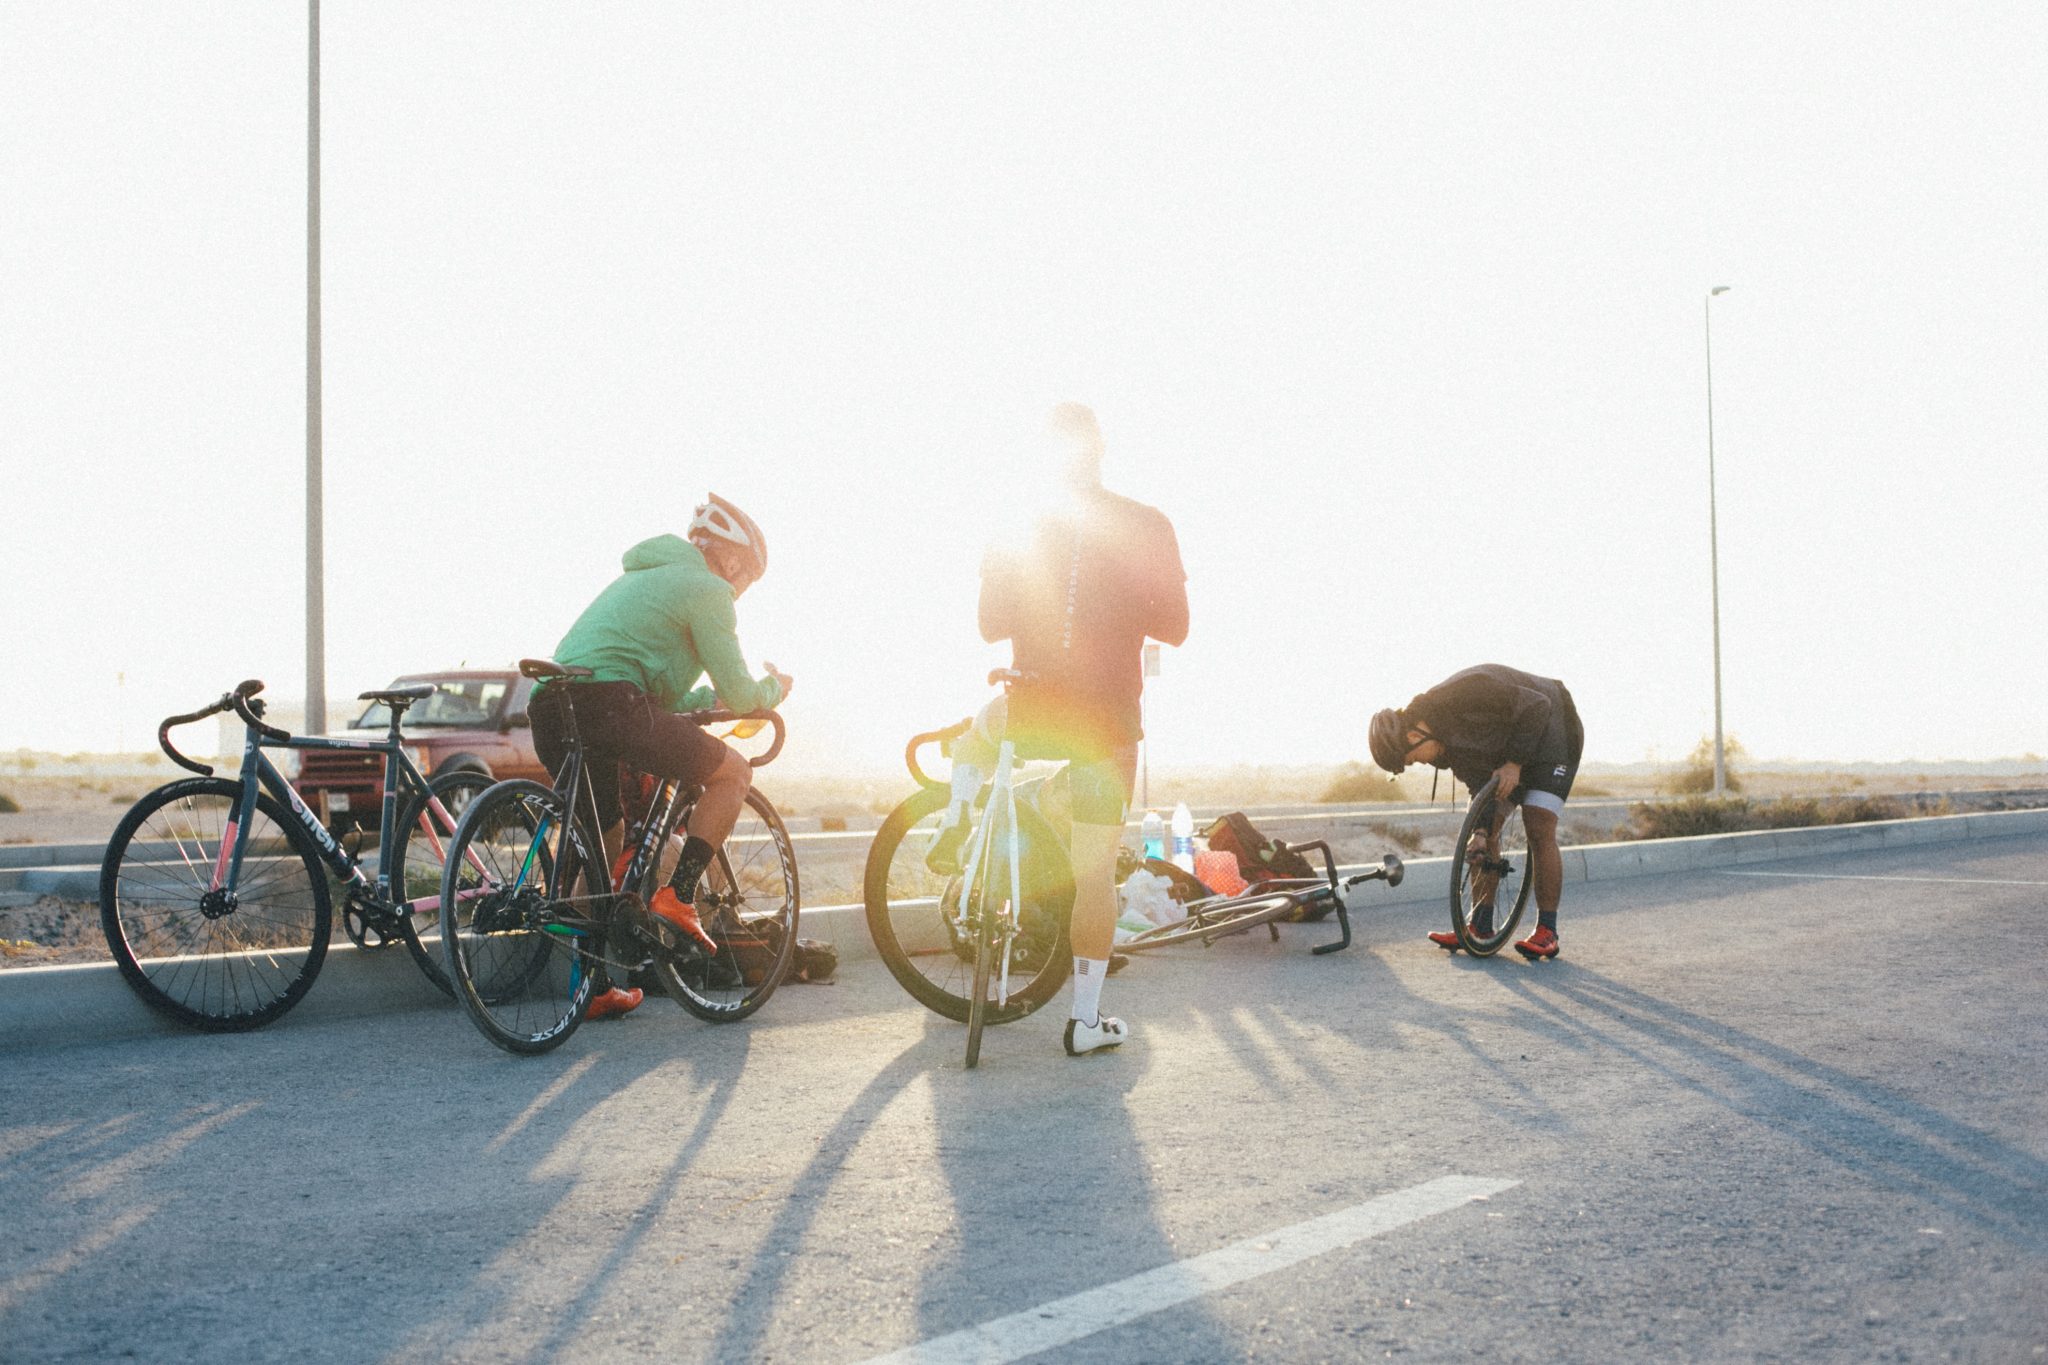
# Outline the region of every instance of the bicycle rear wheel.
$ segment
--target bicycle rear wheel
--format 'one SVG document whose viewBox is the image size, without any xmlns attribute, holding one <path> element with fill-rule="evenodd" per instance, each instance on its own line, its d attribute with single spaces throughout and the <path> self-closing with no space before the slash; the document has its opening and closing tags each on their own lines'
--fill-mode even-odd
<svg viewBox="0 0 2048 1365">
<path fill-rule="evenodd" d="M 1504 812 L 1497 810 L 1494 781 L 1489 780 L 1474 796 L 1460 830 L 1451 860 L 1449 893 L 1453 927 L 1462 947 L 1479 958 L 1495 954 L 1509 941 L 1526 908 L 1533 884 L 1530 854 L 1520 806 L 1508 803 Z M 1491 837 L 1498 819 L 1498 839 Z"/>
<path fill-rule="evenodd" d="M 693 1015 L 713 1023 L 735 1022 L 760 1009 L 786 976 L 796 948 L 800 900 L 797 867 L 792 843 L 773 804 L 760 791 L 750 789 L 738 821 L 700 883 L 695 904 L 702 925 L 718 946 L 716 954 L 703 954 L 693 943 L 679 953 L 657 958 L 656 975 L 669 995 Z M 642 882 L 643 903 L 650 900 L 660 885 L 659 866 L 649 866 Z"/>
<path fill-rule="evenodd" d="M 582 1021 L 605 950 L 602 901 L 609 891 L 602 867 L 602 845 L 586 819 L 574 823 L 566 844 L 557 837 L 567 815 L 562 797 L 541 783 L 516 780 L 498 783 L 475 798 L 458 823 L 444 867 L 439 924 L 446 967 L 457 997 L 481 1032 L 497 1046 L 518 1054 L 537 1054 L 561 1045 Z"/>
<path fill-rule="evenodd" d="M 1138 952 L 1190 942 L 1201 942 L 1206 948 L 1220 938 L 1242 933 L 1261 925 L 1288 920 L 1299 913 L 1299 903 L 1284 893 L 1228 898 L 1193 907 L 1185 919 L 1143 931 L 1115 945 L 1118 952 Z"/>
<path fill-rule="evenodd" d="M 1073 969 L 1068 929 L 1073 900 L 1073 881 L 1069 860 L 1057 836 L 1030 805 L 1017 806 L 1022 890 L 1018 932 L 1008 948 L 1010 989 L 1003 1004 L 993 1002 L 994 985 L 975 986 L 976 944 L 963 901 L 962 877 L 931 872 L 924 861 L 938 830 L 938 818 L 949 800 L 947 789 L 927 787 L 912 795 L 888 815 L 869 850 L 863 883 L 866 920 L 879 955 L 897 981 L 920 1003 L 949 1019 L 966 1023 L 972 999 L 987 999 L 986 1023 L 1000 1025 L 1029 1015 L 1052 999 Z M 992 981 L 1001 975 L 1003 962 L 999 956 L 989 964 Z M 1007 871 L 998 866 L 999 886 L 1007 886 Z"/>
<path fill-rule="evenodd" d="M 460 770 L 432 779 L 427 792 L 415 795 L 398 821 L 390 851 L 392 896 L 401 917 L 400 936 L 419 969 L 438 990 L 452 997 L 454 992 L 444 966 L 445 957 L 438 942 L 440 895 L 447 852 L 462 814 L 476 797 L 492 785 L 490 776 L 471 770 Z"/>
<path fill-rule="evenodd" d="M 265 1025 L 291 1009 L 310 988 L 324 960 L 332 927 L 329 880 L 310 835 L 267 795 L 259 794 L 237 882 L 233 889 L 211 889 L 225 841 L 231 841 L 244 789 L 225 777 L 175 781 L 144 796 L 123 818 L 106 847 L 100 882 L 101 923 L 111 951 L 124 979 L 146 1004 L 177 1021 L 205 1031 L 241 1031 Z"/>
</svg>

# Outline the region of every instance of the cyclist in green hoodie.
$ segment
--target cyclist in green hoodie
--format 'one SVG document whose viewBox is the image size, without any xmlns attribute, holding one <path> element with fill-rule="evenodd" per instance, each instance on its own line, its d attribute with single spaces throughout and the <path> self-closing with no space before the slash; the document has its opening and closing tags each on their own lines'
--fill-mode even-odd
<svg viewBox="0 0 2048 1365">
<path fill-rule="evenodd" d="M 553 771 L 566 755 L 560 688 L 576 688 L 576 721 L 585 746 L 608 864 L 617 859 L 624 844 L 618 765 L 703 787 L 675 873 L 647 908 L 716 952 L 692 905 L 699 880 L 735 824 L 750 785 L 751 767 L 740 754 L 677 713 L 722 705 L 738 713 L 773 707 L 788 695 L 792 680 L 769 664 L 764 677 L 751 676 L 737 640 L 735 602 L 767 569 L 765 540 L 757 524 L 737 507 L 714 494 L 695 511 L 684 538 L 660 535 L 633 546 L 623 557 L 624 573 L 605 588 L 570 628 L 553 655 L 559 663 L 593 669 L 593 678 L 553 682 L 538 689 L 529 707 L 537 755 Z M 641 1003 L 642 991 L 613 986 L 592 1000 L 588 1018 L 621 1015 Z"/>
</svg>

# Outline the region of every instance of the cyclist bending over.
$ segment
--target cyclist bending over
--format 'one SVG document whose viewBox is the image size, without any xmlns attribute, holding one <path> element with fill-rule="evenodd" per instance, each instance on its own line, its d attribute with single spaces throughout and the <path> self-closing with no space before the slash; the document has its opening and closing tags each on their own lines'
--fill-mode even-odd
<svg viewBox="0 0 2048 1365">
<path fill-rule="evenodd" d="M 529 707 L 537 756 L 553 772 L 566 756 L 561 688 L 575 688 L 576 721 L 588 755 L 587 771 L 598 810 L 607 867 L 620 859 L 624 841 L 618 765 L 703 787 L 672 880 L 656 894 L 648 910 L 716 953 L 692 905 L 699 880 L 734 826 L 750 785 L 751 768 L 743 756 L 677 713 L 723 705 L 738 713 L 773 707 L 789 694 L 792 680 L 769 665 L 759 680 L 749 674 L 737 639 L 735 600 L 765 572 L 767 558 L 762 531 L 739 508 L 714 494 L 694 512 L 684 539 L 665 534 L 638 543 L 623 555 L 624 573 L 605 588 L 573 624 L 552 656 L 560 663 L 594 670 L 590 679 L 554 680 L 537 689 Z M 624 1014 L 642 1002 L 642 990 L 608 986 L 593 997 L 587 1018 L 598 1019 Z M 696 686 L 708 674 L 710 686 Z"/>
<path fill-rule="evenodd" d="M 1033 527 L 1024 545 L 993 547 L 983 562 L 978 626 L 985 641 L 1011 640 L 1014 669 L 1025 675 L 955 747 L 950 801 L 927 860 L 941 873 L 955 872 L 966 829 L 964 814 L 996 760 L 996 742 L 1007 733 L 1020 757 L 1068 759 L 1073 819 L 1070 852 L 1075 888 L 1070 934 L 1074 956 L 1073 994 L 1063 1045 L 1070 1056 L 1119 1045 L 1129 1035 L 1125 1021 L 1100 1014 L 1100 993 L 1109 967 L 1116 915 L 1115 860 L 1135 773 L 1142 685 L 1141 651 L 1147 636 L 1177 647 L 1189 627 L 1184 575 L 1171 522 L 1155 509 L 1109 492 L 1100 485 L 1102 442 L 1093 411 L 1075 402 L 1053 408 L 1049 424 L 1055 470 L 1064 480 L 1064 501 Z"/>
<path fill-rule="evenodd" d="M 1376 765 L 1396 775 L 1411 761 L 1447 769 L 1475 793 L 1490 778 L 1498 778 L 1499 800 L 1521 805 L 1530 848 L 1539 918 L 1537 931 L 1513 946 L 1528 959 L 1553 958 L 1560 952 L 1556 927 L 1563 880 L 1563 864 L 1557 841 L 1557 821 L 1571 790 L 1583 749 L 1583 728 L 1569 692 L 1562 683 L 1493 663 L 1465 669 L 1413 698 L 1405 708 L 1381 710 L 1370 719 L 1369 746 Z M 1428 939 L 1452 951 L 1460 945 L 1454 933 L 1431 932 Z"/>
</svg>

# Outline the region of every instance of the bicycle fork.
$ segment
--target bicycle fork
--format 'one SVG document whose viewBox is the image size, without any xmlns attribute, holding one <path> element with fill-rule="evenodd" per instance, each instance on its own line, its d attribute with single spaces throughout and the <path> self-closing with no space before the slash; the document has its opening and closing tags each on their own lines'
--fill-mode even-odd
<svg viewBox="0 0 2048 1365">
<path fill-rule="evenodd" d="M 1021 900 L 1020 842 L 1013 778 L 1015 756 L 1013 742 L 1007 739 L 1001 741 L 981 837 L 972 841 L 962 885 L 973 889 L 986 869 L 982 865 L 990 850 L 991 832 L 1000 829 L 1007 858 L 1008 895 L 1003 902 L 992 930 L 1000 963 L 997 978 L 997 1005 L 1007 1005 L 1012 940 L 1015 936 Z M 983 881 L 983 892 L 974 910 L 978 916 L 990 915 L 991 890 Z"/>
</svg>

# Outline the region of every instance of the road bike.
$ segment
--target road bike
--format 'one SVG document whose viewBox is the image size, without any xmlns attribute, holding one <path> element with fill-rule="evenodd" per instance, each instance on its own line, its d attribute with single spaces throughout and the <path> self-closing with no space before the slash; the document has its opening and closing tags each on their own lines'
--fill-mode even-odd
<svg viewBox="0 0 2048 1365">
<path fill-rule="evenodd" d="M 1453 927 L 1461 947 L 1476 957 L 1492 956 L 1508 943 L 1524 913 L 1533 887 L 1531 857 L 1520 804 L 1496 799 L 1498 779 L 1489 779 L 1473 796 L 1457 836 L 1450 867 L 1449 897 Z"/>
<path fill-rule="evenodd" d="M 1265 925 L 1274 941 L 1280 939 L 1278 924 L 1316 918 L 1319 911 L 1334 910 L 1342 933 L 1338 940 L 1314 946 L 1312 955 L 1325 955 L 1346 949 L 1353 940 L 1345 893 L 1367 882 L 1382 879 L 1390 888 L 1400 886 L 1405 870 L 1397 854 L 1384 854 L 1379 867 L 1349 877 L 1340 883 L 1333 854 L 1326 840 L 1288 845 L 1294 853 L 1320 852 L 1324 865 L 1323 877 L 1270 879 L 1252 884 L 1234 895 L 1198 894 L 1184 902 L 1185 918 L 1139 932 L 1117 944 L 1118 952 L 1133 953 L 1196 941 L 1207 947 L 1221 939 Z"/>
<path fill-rule="evenodd" d="M 757 789 L 749 789 L 739 821 L 705 872 L 694 907 L 715 948 L 710 951 L 645 908 L 666 878 L 665 854 L 676 844 L 703 789 L 670 780 L 657 783 L 614 868 L 607 868 L 588 765 L 592 761 L 576 723 L 576 680 L 592 677 L 591 670 L 530 658 L 519 665 L 525 676 L 564 688 L 565 756 L 552 786 L 524 779 L 495 783 L 470 803 L 452 840 L 439 897 L 442 945 L 455 993 L 480 1031 L 497 1046 L 518 1054 L 540 1054 L 559 1046 L 580 1026 L 600 980 L 650 979 L 689 1012 L 712 1023 L 737 1022 L 760 1008 L 784 979 L 796 950 L 800 892 L 794 848 L 775 806 Z M 743 716 L 720 708 L 684 714 L 701 726 L 735 721 L 738 739 L 772 725 L 771 747 L 747 761 L 760 768 L 780 753 L 785 733 L 782 717 L 772 710 Z"/>
<path fill-rule="evenodd" d="M 483 774 L 462 770 L 428 781 L 406 753 L 399 727 L 407 709 L 436 690 L 426 684 L 359 694 L 389 707 L 389 728 L 382 740 L 294 736 L 263 721 L 262 682 L 249 679 L 201 711 L 168 718 L 159 726 L 158 743 L 170 760 L 198 776 L 171 782 L 143 796 L 117 826 L 104 855 L 100 883 L 100 921 L 123 978 L 152 1009 L 205 1031 L 242 1031 L 272 1022 L 301 1000 L 321 970 L 332 936 L 332 897 L 340 891 L 346 936 L 361 949 L 380 949 L 402 942 L 424 975 L 445 994 L 451 985 L 422 933 L 436 922 L 446 847 L 461 812 L 490 781 Z M 376 872 L 336 839 L 265 753 L 267 749 L 351 751 L 385 756 Z M 230 710 L 243 719 L 245 740 L 239 775 L 231 780 L 176 750 L 169 730 Z"/>
<path fill-rule="evenodd" d="M 887 816 L 870 847 L 863 878 L 864 913 L 879 955 L 895 979 L 919 1002 L 948 1019 L 968 1024 L 966 1066 L 977 1067 L 984 1027 L 1022 1019 L 1052 1000 L 1072 970 L 1069 928 L 1074 895 L 1073 876 L 1064 841 L 1043 809 L 1057 776 L 1048 771 L 1020 777 L 1014 743 L 1003 738 L 992 775 L 966 816 L 972 825 L 960 852 L 959 871 L 935 872 L 926 862 L 950 796 L 949 787 L 927 775 L 917 760 L 920 747 L 938 744 L 943 753 L 973 726 L 973 719 L 913 737 L 906 748 L 906 764 L 920 788 Z M 1002 668 L 990 673 L 990 683 L 1016 683 L 1023 675 Z"/>
</svg>

